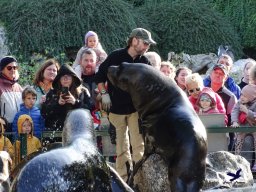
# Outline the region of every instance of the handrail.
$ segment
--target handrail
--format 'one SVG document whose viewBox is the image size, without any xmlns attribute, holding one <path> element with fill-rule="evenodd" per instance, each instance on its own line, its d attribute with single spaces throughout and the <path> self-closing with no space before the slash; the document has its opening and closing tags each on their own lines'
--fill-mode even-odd
<svg viewBox="0 0 256 192">
<path fill-rule="evenodd" d="M 215 126 L 217 127 L 213 126 L 215 127 L 207 127 L 206 129 L 208 134 L 209 133 L 225 133 L 234 132 L 232 133 L 240 132 L 247 133 L 247 132 L 249 133 L 256 132 L 256 127 L 244 126 L 236 127 L 238 128 L 232 127 L 221 127 Z"/>
</svg>

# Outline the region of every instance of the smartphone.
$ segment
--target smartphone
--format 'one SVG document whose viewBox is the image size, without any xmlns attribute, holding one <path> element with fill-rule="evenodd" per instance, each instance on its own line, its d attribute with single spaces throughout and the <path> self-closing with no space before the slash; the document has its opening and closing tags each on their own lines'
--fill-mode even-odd
<svg viewBox="0 0 256 192">
<path fill-rule="evenodd" d="M 62 87 L 61 89 L 61 93 L 65 96 L 69 94 L 69 88 L 67 87 Z"/>
</svg>

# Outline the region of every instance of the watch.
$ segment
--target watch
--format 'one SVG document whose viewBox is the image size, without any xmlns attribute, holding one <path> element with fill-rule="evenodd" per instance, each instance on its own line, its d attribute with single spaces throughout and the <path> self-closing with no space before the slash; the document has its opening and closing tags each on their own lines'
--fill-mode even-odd
<svg viewBox="0 0 256 192">
<path fill-rule="evenodd" d="M 104 89 L 102 89 L 100 93 L 102 94 L 100 95 L 106 94 L 108 92 Z"/>
</svg>

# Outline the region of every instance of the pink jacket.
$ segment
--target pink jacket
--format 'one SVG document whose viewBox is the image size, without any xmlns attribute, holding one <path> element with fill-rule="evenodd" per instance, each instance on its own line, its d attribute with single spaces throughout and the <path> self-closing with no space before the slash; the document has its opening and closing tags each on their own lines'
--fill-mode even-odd
<svg viewBox="0 0 256 192">
<path fill-rule="evenodd" d="M 220 96 L 216 93 L 210 88 L 208 87 L 204 87 L 201 92 L 200 94 L 205 93 L 209 94 L 213 99 L 216 103 L 216 108 L 217 108 L 219 113 L 224 114 L 226 114 L 226 112 L 224 104 Z M 197 113 L 198 111 L 197 100 L 198 99 L 191 96 L 189 96 L 189 99 L 194 108 Z M 225 121 L 227 124 L 228 120 L 227 116 L 225 116 L 225 117 Z"/>
</svg>

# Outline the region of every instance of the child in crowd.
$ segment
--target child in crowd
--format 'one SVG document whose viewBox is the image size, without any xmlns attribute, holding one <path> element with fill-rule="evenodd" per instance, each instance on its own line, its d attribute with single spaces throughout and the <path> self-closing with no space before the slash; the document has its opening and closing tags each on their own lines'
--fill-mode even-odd
<svg viewBox="0 0 256 192">
<path fill-rule="evenodd" d="M 198 98 L 196 105 L 197 105 L 196 112 L 201 115 L 202 114 L 213 114 L 220 113 L 218 109 L 217 108 L 215 95 L 213 91 L 210 91 L 210 89 L 204 89 L 206 90 L 202 90 Z"/>
<path fill-rule="evenodd" d="M 100 64 L 106 59 L 107 55 L 103 48 L 102 47 L 100 42 L 99 41 L 98 34 L 93 31 L 88 31 L 85 35 L 85 43 L 83 47 L 81 47 L 77 54 L 77 55 L 72 67 L 77 71 L 79 69 L 76 69 L 77 67 L 80 68 L 81 53 L 82 53 L 84 49 L 92 48 L 96 53 L 97 57 L 96 64 L 96 71 L 97 73 Z"/>
<path fill-rule="evenodd" d="M 32 118 L 28 115 L 24 114 L 18 117 L 18 132 L 20 137 L 21 133 L 26 134 L 27 134 L 27 153 L 23 155 L 28 155 L 40 149 L 41 147 L 41 143 L 39 139 L 33 135 L 33 129 L 34 127 Z M 21 157 L 21 142 L 20 140 L 16 140 L 15 145 L 15 165 L 18 165 L 20 162 L 24 157 Z"/>
<path fill-rule="evenodd" d="M 10 157 L 13 159 L 14 155 L 14 148 L 11 142 L 8 138 L 4 136 L 4 134 L 7 124 L 7 120 L 5 118 L 1 117 L 0 118 L 0 149 L 1 151 L 5 151 L 9 153 Z"/>
<path fill-rule="evenodd" d="M 160 71 L 166 75 L 168 77 L 169 77 L 174 80 L 175 72 L 176 68 L 175 67 L 171 62 L 167 61 L 163 61 L 162 63 L 161 61 Z"/>
<path fill-rule="evenodd" d="M 240 125 L 249 126 L 256 126 L 256 119 L 255 121 L 256 113 L 256 85 L 252 84 L 248 84 L 250 85 L 246 85 L 241 91 L 241 95 L 240 98 L 237 103 L 234 107 L 232 111 L 231 116 L 232 127 L 239 127 Z M 248 133 L 244 133 L 240 132 L 236 134 L 236 135 L 235 154 L 240 154 L 244 141 L 245 138 Z M 256 132 L 252 133 L 252 134 L 254 138 L 254 147 L 256 150 Z M 256 171 L 256 161 L 253 167 L 251 171 Z"/>
<path fill-rule="evenodd" d="M 37 98 L 37 94 L 36 90 L 32 87 L 30 86 L 28 86 L 23 90 L 22 95 L 23 102 L 20 106 L 20 111 L 17 112 L 13 121 L 12 129 L 16 134 L 17 137 L 18 135 L 18 131 L 17 122 L 19 117 L 24 114 L 30 115 L 32 119 L 34 124 L 34 135 L 39 138 L 41 138 L 42 132 L 44 129 L 44 121 L 41 115 L 41 113 L 38 107 L 35 106 L 35 105 Z"/>
<path fill-rule="evenodd" d="M 149 52 L 144 53 L 144 55 L 149 61 L 152 66 L 158 70 L 160 70 L 161 60 L 161 58 L 159 54 L 155 52 L 151 51 Z"/>
</svg>

